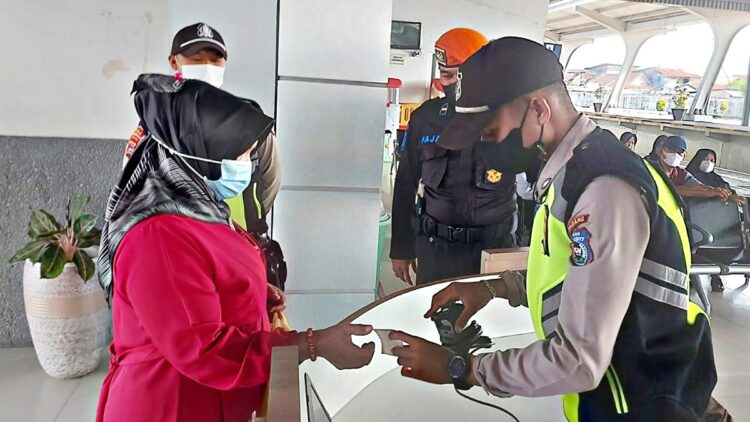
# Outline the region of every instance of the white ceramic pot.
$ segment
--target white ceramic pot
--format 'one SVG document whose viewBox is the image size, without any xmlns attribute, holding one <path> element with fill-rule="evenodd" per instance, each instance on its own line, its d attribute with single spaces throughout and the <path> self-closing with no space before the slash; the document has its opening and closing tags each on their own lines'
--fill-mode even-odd
<svg viewBox="0 0 750 422">
<path fill-rule="evenodd" d="M 57 279 L 40 279 L 40 265 L 25 261 L 23 279 L 25 308 L 34 347 L 41 366 L 51 376 L 57 378 L 76 378 L 92 372 L 98 365 L 107 345 L 111 322 L 110 313 L 105 301 L 103 292 L 96 276 L 85 283 L 77 273 L 75 264 L 67 263 L 63 272 Z"/>
</svg>

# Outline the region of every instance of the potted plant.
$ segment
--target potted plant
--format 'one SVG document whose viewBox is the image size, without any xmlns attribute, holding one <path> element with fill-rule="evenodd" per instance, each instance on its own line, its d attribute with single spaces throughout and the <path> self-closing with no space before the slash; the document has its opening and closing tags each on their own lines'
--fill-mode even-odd
<svg viewBox="0 0 750 422">
<path fill-rule="evenodd" d="M 660 112 L 662 112 L 666 110 L 668 105 L 668 103 L 667 99 L 663 98 L 659 98 L 656 103 L 656 110 Z"/>
<path fill-rule="evenodd" d="M 729 110 L 729 102 L 726 100 L 722 100 L 719 105 L 719 109 L 721 116 L 726 115 L 726 114 Z"/>
<path fill-rule="evenodd" d="M 594 111 L 598 113 L 601 112 L 602 108 L 602 101 L 604 93 L 604 91 L 602 87 L 598 87 L 594 93 L 594 100 L 593 105 Z"/>
<path fill-rule="evenodd" d="M 682 120 L 684 115 L 687 108 L 687 104 L 689 96 L 687 92 L 687 88 L 679 86 L 675 88 L 675 93 L 672 99 L 674 103 L 674 107 L 672 109 L 673 119 L 678 121 Z"/>
<path fill-rule="evenodd" d="M 45 372 L 56 378 L 70 378 L 82 376 L 93 371 L 97 367 L 109 337 L 109 311 L 101 288 L 95 274 L 95 266 L 92 258 L 102 233 L 95 227 L 96 216 L 84 212 L 91 198 L 83 197 L 67 203 L 65 225 L 60 224 L 50 213 L 43 210 L 32 211 L 28 231 L 31 241 L 11 258 L 10 263 L 24 262 L 23 284 L 25 308 L 34 347 L 39 361 Z"/>
</svg>

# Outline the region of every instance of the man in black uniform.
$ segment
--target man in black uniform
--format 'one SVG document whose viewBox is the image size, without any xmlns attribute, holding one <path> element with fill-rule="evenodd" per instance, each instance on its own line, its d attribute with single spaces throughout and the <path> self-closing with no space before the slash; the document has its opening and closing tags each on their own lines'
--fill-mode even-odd
<svg viewBox="0 0 750 422">
<path fill-rule="evenodd" d="M 407 132 L 401 147 L 401 159 L 394 186 L 392 239 L 390 256 L 395 276 L 412 285 L 411 268 L 415 271 L 417 284 L 448 278 L 480 273 L 481 250 L 515 246 L 514 236 L 517 210 L 515 192 L 515 174 L 503 168 L 487 166 L 481 158 L 479 138 L 473 145 L 458 151 L 448 151 L 437 144 L 440 135 L 454 114 L 458 66 L 489 41 L 481 34 L 471 29 L 457 28 L 444 33 L 437 41 L 435 47 L 441 82 L 447 96 L 426 101 L 412 114 Z"/>
</svg>

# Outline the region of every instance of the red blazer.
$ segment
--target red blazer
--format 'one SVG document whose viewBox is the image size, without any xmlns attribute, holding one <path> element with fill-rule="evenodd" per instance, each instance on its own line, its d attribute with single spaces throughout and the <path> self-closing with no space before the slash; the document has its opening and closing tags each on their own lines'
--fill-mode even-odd
<svg viewBox="0 0 750 422">
<path fill-rule="evenodd" d="M 253 411 L 258 411 L 270 372 L 270 355 L 272 346 L 296 344 L 294 333 L 271 332 L 266 304 L 267 296 L 266 270 L 258 247 L 226 225 L 205 223 L 184 216 L 160 215 L 144 220 L 129 231 L 120 244 L 114 262 L 113 333 L 110 368 L 102 387 L 96 421 L 117 422 L 168 421 L 248 421 Z"/>
</svg>

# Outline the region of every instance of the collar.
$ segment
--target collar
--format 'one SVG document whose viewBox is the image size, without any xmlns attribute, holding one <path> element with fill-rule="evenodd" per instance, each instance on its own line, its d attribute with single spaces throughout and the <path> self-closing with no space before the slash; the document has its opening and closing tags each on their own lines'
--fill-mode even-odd
<svg viewBox="0 0 750 422">
<path fill-rule="evenodd" d="M 574 149 L 596 128 L 596 124 L 587 116 L 580 114 L 578 119 L 564 137 L 555 150 L 548 159 L 541 171 L 536 184 L 535 188 L 538 197 L 542 197 L 544 193 L 549 186 L 550 181 L 554 178 L 573 156 Z"/>
</svg>

